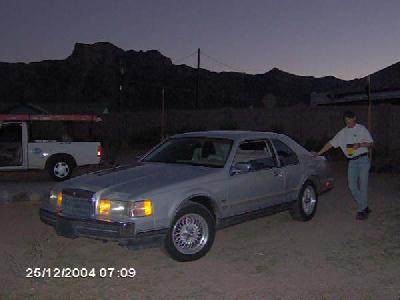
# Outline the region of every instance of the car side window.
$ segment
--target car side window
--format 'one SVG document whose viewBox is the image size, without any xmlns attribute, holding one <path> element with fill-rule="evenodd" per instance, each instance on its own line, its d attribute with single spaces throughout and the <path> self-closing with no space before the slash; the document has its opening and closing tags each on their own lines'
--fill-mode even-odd
<svg viewBox="0 0 400 300">
<path fill-rule="evenodd" d="M 284 143 L 281 141 L 277 139 L 270 139 L 273 144 L 277 153 L 279 159 L 281 163 L 281 166 L 294 165 L 298 164 L 299 162 L 298 158 L 295 152 L 288 146 Z"/>
<path fill-rule="evenodd" d="M 242 162 L 251 164 L 251 170 L 255 171 L 272 168 L 276 166 L 276 165 L 273 153 L 267 143 L 263 140 L 256 140 L 254 141 L 247 141 L 240 144 L 234 159 L 234 163 Z"/>
</svg>

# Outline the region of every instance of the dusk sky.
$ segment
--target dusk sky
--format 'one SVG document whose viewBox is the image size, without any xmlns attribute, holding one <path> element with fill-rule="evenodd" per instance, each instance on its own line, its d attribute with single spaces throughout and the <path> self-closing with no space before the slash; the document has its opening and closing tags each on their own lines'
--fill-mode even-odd
<svg viewBox="0 0 400 300">
<path fill-rule="evenodd" d="M 176 62 L 196 66 L 195 54 L 184 60 L 180 59 L 195 52 L 198 47 L 204 52 L 202 68 L 218 71 L 242 71 L 248 73 L 263 73 L 274 67 L 299 75 L 323 76 L 331 75 L 344 79 L 361 77 L 400 61 L 400 0 L 377 1 L 331 0 L 276 1 L 260 0 L 235 1 L 185 0 L 144 1 L 76 0 L 0 0 L 0 62 L 29 62 L 47 59 L 63 59 L 70 55 L 76 42 L 89 43 L 106 41 L 126 50 L 145 50 L 156 49 Z"/>
</svg>

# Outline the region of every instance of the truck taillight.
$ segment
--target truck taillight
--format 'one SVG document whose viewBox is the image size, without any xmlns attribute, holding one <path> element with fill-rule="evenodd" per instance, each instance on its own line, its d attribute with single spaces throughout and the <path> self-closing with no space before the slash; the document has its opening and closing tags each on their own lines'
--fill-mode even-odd
<svg viewBox="0 0 400 300">
<path fill-rule="evenodd" d="M 101 145 L 100 145 L 97 150 L 97 155 L 98 157 L 102 157 L 103 155 L 103 149 Z"/>
</svg>

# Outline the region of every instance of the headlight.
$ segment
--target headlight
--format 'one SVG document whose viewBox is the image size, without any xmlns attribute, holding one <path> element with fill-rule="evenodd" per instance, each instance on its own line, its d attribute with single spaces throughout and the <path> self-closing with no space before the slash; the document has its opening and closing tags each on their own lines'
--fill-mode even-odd
<svg viewBox="0 0 400 300">
<path fill-rule="evenodd" d="M 128 216 L 128 210 L 129 202 L 120 201 L 114 200 L 102 199 L 98 201 L 97 210 L 97 214 L 103 216 Z"/>
<path fill-rule="evenodd" d="M 63 196 L 62 192 L 59 192 L 57 195 L 57 207 L 60 211 L 62 208 Z"/>
<path fill-rule="evenodd" d="M 53 190 L 51 190 L 49 194 L 49 199 L 50 201 L 55 203 L 57 198 L 57 192 Z"/>
<path fill-rule="evenodd" d="M 151 199 L 146 199 L 141 201 L 131 202 L 122 201 L 114 200 L 102 199 L 98 201 L 97 208 L 97 214 L 101 216 L 119 216 L 140 217 L 151 216 L 153 213 L 153 208 Z"/>
<path fill-rule="evenodd" d="M 54 207 L 58 210 L 61 210 L 62 206 L 62 202 L 63 198 L 62 192 L 57 192 L 53 190 L 51 190 L 49 194 L 49 199 L 50 205 Z"/>
<path fill-rule="evenodd" d="M 151 216 L 153 213 L 153 208 L 151 199 L 144 199 L 146 200 L 138 201 L 132 203 L 129 214 L 130 217 L 138 217 Z"/>
</svg>

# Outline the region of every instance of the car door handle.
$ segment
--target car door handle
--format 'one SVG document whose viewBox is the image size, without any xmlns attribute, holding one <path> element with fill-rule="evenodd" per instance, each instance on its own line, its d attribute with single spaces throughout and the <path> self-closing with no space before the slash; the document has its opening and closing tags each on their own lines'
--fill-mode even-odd
<svg viewBox="0 0 400 300">
<path fill-rule="evenodd" d="M 278 171 L 274 171 L 273 174 L 274 176 L 283 177 L 283 176 L 282 172 Z"/>
</svg>

